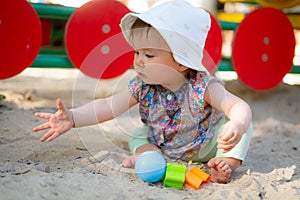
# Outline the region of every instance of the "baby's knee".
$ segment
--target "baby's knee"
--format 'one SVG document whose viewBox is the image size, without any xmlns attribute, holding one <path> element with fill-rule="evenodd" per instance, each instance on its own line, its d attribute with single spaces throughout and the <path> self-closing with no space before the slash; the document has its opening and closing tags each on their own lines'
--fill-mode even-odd
<svg viewBox="0 0 300 200">
<path fill-rule="evenodd" d="M 148 127 L 146 126 L 141 126 L 143 127 L 138 127 L 138 128 L 134 130 L 129 139 L 128 143 L 129 149 L 132 154 L 140 147 L 144 145 L 149 144 L 147 137 L 148 131 Z"/>
</svg>

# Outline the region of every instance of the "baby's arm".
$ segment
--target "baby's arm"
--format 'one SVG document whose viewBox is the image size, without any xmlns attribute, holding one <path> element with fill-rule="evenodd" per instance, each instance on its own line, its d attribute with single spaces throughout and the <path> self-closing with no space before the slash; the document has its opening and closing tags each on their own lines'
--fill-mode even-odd
<svg viewBox="0 0 300 200">
<path fill-rule="evenodd" d="M 224 129 L 218 139 L 219 145 L 218 143 L 218 148 L 223 149 L 223 152 L 227 152 L 231 150 L 240 140 L 242 136 L 247 130 L 252 120 L 252 113 L 250 108 L 248 104 L 244 101 L 238 97 L 229 92 L 219 83 L 213 80 L 208 86 L 204 96 L 204 101 L 219 110 L 224 112 L 226 116 L 231 120 L 224 125 Z"/>
<path fill-rule="evenodd" d="M 69 130 L 73 127 L 79 127 L 97 124 L 111 119 L 117 116 L 131 107 L 137 103 L 136 98 L 132 97 L 128 90 L 124 90 L 116 94 L 111 97 L 103 99 L 98 99 L 91 102 L 78 108 L 70 110 L 66 109 L 60 99 L 57 100 L 57 106 L 58 110 L 55 114 L 49 113 L 35 113 L 35 116 L 47 119 L 48 121 L 34 128 L 33 131 L 38 131 L 45 130 L 49 129 L 47 133 L 40 139 L 42 142 L 46 140 L 51 141 L 63 134 Z"/>
<path fill-rule="evenodd" d="M 137 100 L 132 96 L 128 90 L 124 90 L 118 93 L 117 93 L 110 97 L 102 99 L 98 99 L 84 105 L 75 109 L 71 110 L 73 114 L 74 124 L 75 122 L 74 127 L 79 127 L 92 125 L 104 122 L 108 120 L 110 120 L 116 117 L 127 110 L 134 105 L 137 104 Z"/>
</svg>

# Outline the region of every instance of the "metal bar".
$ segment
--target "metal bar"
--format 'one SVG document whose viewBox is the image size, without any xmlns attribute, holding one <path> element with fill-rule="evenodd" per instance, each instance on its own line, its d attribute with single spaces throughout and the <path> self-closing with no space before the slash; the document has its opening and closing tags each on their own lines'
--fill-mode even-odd
<svg viewBox="0 0 300 200">
<path fill-rule="evenodd" d="M 38 55 L 34 62 L 30 67 L 37 68 L 74 68 L 73 64 L 72 64 L 67 55 L 45 55 L 42 54 Z M 218 71 L 235 71 L 231 62 L 231 60 L 225 59 L 223 59 L 220 63 L 218 67 Z M 295 73 L 299 74 L 300 72 L 300 65 L 294 65 L 290 72 L 288 73 Z"/>
<path fill-rule="evenodd" d="M 40 49 L 39 54 L 44 55 L 42 54 L 53 55 L 66 55 L 67 53 L 65 48 L 63 48 L 57 47 L 59 48 L 51 47 L 44 47 L 44 46 Z"/>
<path fill-rule="evenodd" d="M 230 60 L 226 59 L 223 59 L 220 63 L 218 67 L 218 71 L 235 71 L 233 66 Z M 298 74 L 300 73 L 300 65 L 294 65 L 289 73 L 293 73 Z"/>
<path fill-rule="evenodd" d="M 35 3 L 31 3 L 31 4 L 38 14 L 40 18 L 55 19 L 68 19 L 77 8 L 73 7 L 69 7 L 57 5 L 41 4 Z"/>
<path fill-rule="evenodd" d="M 222 28 L 222 30 L 235 30 L 239 24 L 240 23 L 233 22 L 223 21 L 219 20 L 220 25 Z"/>
<path fill-rule="evenodd" d="M 74 68 L 73 64 L 72 64 L 67 55 L 47 55 L 39 54 L 36 58 L 32 65 L 29 67 L 42 68 Z"/>
</svg>

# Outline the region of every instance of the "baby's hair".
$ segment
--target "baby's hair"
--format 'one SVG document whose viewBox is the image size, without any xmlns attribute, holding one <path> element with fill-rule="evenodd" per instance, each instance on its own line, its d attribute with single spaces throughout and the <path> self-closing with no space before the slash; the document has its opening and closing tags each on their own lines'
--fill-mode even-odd
<svg viewBox="0 0 300 200">
<path fill-rule="evenodd" d="M 150 28 L 154 28 L 151 25 L 141 20 L 142 19 L 137 18 L 135 22 L 134 22 L 131 27 L 131 31 L 130 38 L 132 44 L 134 34 L 133 30 L 138 29 L 146 29 L 146 39 L 148 36 L 148 34 L 150 30 Z"/>
<path fill-rule="evenodd" d="M 151 25 L 145 22 L 138 18 L 137 18 L 133 24 L 132 23 L 131 29 L 141 28 L 145 28 L 150 27 L 148 28 L 153 27 Z"/>
<path fill-rule="evenodd" d="M 131 44 L 133 44 L 133 38 L 136 34 L 137 33 L 134 31 L 139 31 L 141 34 L 141 31 L 144 35 L 145 39 L 148 39 L 148 37 L 150 33 L 151 29 L 153 29 L 157 31 L 158 32 L 151 24 L 149 24 L 138 18 L 137 18 L 133 24 L 132 23 L 129 39 Z M 160 38 L 158 39 L 164 40 L 165 43 L 165 40 L 164 39 L 160 34 L 159 32 Z"/>
</svg>

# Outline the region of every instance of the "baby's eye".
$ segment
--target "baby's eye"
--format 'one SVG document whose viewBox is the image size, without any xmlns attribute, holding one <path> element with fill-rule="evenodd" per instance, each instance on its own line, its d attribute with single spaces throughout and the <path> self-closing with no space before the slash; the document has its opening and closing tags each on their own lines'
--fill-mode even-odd
<svg viewBox="0 0 300 200">
<path fill-rule="evenodd" d="M 138 51 L 134 51 L 135 54 L 138 55 L 139 55 L 139 52 Z"/>
<path fill-rule="evenodd" d="M 146 57 L 149 58 L 153 58 L 154 56 L 150 54 L 146 54 Z"/>
</svg>

